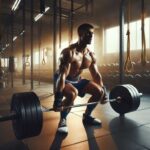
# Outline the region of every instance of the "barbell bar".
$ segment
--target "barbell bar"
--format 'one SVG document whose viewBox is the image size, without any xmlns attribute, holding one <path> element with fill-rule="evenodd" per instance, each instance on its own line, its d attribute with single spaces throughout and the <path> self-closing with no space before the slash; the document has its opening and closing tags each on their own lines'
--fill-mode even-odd
<svg viewBox="0 0 150 150">
<path fill-rule="evenodd" d="M 91 103 L 77 104 L 64 107 L 63 106 L 61 107 L 60 108 L 58 112 L 62 111 L 66 109 L 80 107 L 91 105 L 98 104 L 101 102 L 89 102 Z M 12 112 L 6 115 L 0 116 L 0 122 L 5 121 L 14 120 L 18 118 L 17 114 L 14 112 Z M 41 105 L 41 111 L 44 112 L 55 111 L 54 108 L 46 108 L 46 107 Z M 116 102 L 120 103 L 121 98 L 119 97 L 115 99 L 113 99 L 105 100 L 106 104 L 108 102 Z"/>
<path fill-rule="evenodd" d="M 22 139 L 39 135 L 42 129 L 43 121 L 43 112 L 55 111 L 54 110 L 53 108 L 45 108 L 45 111 L 43 108 L 40 104 L 40 101 L 37 95 L 33 92 L 25 92 L 23 93 L 17 93 L 13 94 L 11 102 L 11 107 L 10 114 L 2 116 L 0 116 L 0 122 L 3 121 L 12 120 L 12 124 L 15 135 L 17 139 Z M 129 112 L 134 111 L 139 107 L 140 103 L 140 98 L 142 95 L 142 93 L 139 93 L 137 89 L 132 85 L 128 84 L 123 84 L 125 85 L 118 85 L 113 88 L 110 92 L 109 97 L 109 101 L 111 106 L 117 113 L 121 114 L 121 115 Z M 100 102 L 92 102 L 90 103 L 73 105 L 71 106 L 63 107 L 63 109 L 62 110 L 70 108 L 79 107 L 96 104 Z"/>
<path fill-rule="evenodd" d="M 89 102 L 91 103 L 77 104 L 69 106 L 62 107 L 64 106 L 60 107 L 60 111 L 62 111 L 66 109 L 80 107 L 91 105 L 98 104 L 101 102 Z M 43 106 L 41 106 L 42 113 L 43 112 L 55 111 L 54 108 L 47 108 Z M 120 103 L 121 97 L 117 97 L 119 98 L 113 99 L 105 100 L 106 104 L 108 102 L 116 102 Z"/>
</svg>

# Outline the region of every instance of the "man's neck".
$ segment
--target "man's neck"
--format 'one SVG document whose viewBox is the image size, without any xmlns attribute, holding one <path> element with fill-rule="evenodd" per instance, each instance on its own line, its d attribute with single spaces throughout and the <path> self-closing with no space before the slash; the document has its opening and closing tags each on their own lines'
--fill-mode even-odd
<svg viewBox="0 0 150 150">
<path fill-rule="evenodd" d="M 77 51 L 82 52 L 84 52 L 87 47 L 87 44 L 84 43 L 80 41 L 78 41 L 77 44 Z"/>
</svg>

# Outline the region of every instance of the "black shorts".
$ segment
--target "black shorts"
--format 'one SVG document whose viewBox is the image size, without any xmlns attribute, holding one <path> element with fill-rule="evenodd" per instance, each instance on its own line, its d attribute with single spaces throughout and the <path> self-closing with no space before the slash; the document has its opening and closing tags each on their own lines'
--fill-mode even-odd
<svg viewBox="0 0 150 150">
<path fill-rule="evenodd" d="M 85 93 L 82 92 L 83 88 L 91 81 L 86 79 L 82 79 L 78 78 L 77 80 L 75 79 L 76 80 L 71 80 L 68 76 L 65 81 L 66 84 L 69 83 L 73 85 L 78 91 L 78 96 L 83 97 L 84 97 Z M 58 78 L 59 75 L 56 73 L 54 76 L 54 82 L 56 85 L 56 82 Z"/>
</svg>

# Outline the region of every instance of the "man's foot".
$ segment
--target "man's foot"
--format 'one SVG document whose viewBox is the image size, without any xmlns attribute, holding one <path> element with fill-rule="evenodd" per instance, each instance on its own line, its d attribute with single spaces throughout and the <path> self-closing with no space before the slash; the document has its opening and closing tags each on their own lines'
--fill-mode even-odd
<svg viewBox="0 0 150 150">
<path fill-rule="evenodd" d="M 57 132 L 64 134 L 67 134 L 68 132 L 68 128 L 66 123 L 66 119 L 63 118 L 62 120 L 61 118 L 58 126 Z"/>
<path fill-rule="evenodd" d="M 93 117 L 89 115 L 83 114 L 83 123 L 86 125 L 96 125 L 101 126 L 102 123 L 101 120 L 97 119 L 98 118 L 93 118 Z"/>
</svg>

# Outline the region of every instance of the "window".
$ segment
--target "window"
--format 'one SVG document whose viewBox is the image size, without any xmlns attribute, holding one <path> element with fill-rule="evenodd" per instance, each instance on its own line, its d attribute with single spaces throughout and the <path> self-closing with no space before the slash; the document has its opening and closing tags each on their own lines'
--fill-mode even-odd
<svg viewBox="0 0 150 150">
<path fill-rule="evenodd" d="M 8 58 L 1 58 L 1 67 L 8 67 Z"/>
<path fill-rule="evenodd" d="M 106 28 L 105 35 L 105 47 L 106 53 L 111 53 L 115 52 L 119 50 L 119 26 L 115 27 L 107 29 Z"/>
<path fill-rule="evenodd" d="M 145 33 L 146 47 L 149 48 L 150 48 L 149 42 L 150 38 L 150 34 L 149 36 L 150 30 L 150 18 L 146 18 L 145 21 Z"/>
<path fill-rule="evenodd" d="M 18 60 L 18 58 L 14 58 L 14 67 L 17 68 L 18 64 L 17 66 Z"/>
<path fill-rule="evenodd" d="M 105 30 L 104 38 L 105 42 L 105 49 L 106 53 L 110 53 L 119 52 L 119 26 L 114 27 L 110 28 L 109 28 Z M 142 47 L 141 26 L 141 20 L 139 20 L 130 23 L 130 49 L 133 50 L 140 50 Z M 146 44 L 146 48 L 150 48 L 150 43 L 149 45 L 150 37 L 150 18 L 145 18 L 145 36 Z M 127 30 L 127 24 L 125 24 L 124 27 L 124 44 L 125 52 L 127 49 L 127 34 L 126 36 Z"/>
<path fill-rule="evenodd" d="M 34 57 L 34 61 L 35 65 L 38 65 L 39 63 L 39 52 L 35 52 Z"/>
</svg>

